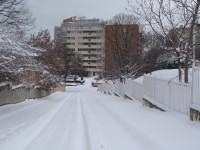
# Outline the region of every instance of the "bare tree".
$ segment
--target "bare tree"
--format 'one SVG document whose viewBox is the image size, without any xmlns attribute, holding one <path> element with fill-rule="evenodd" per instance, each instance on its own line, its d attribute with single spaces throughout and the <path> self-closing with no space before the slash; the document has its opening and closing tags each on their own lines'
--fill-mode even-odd
<svg viewBox="0 0 200 150">
<path fill-rule="evenodd" d="M 53 89 L 52 88 L 57 86 L 58 83 L 59 85 L 59 81 L 63 81 L 62 80 L 61 76 L 63 72 L 64 66 L 63 56 L 61 52 L 55 47 L 50 35 L 49 31 L 46 29 L 47 30 L 42 30 L 36 35 L 32 35 L 29 43 L 34 47 L 39 48 L 43 50 L 39 56 L 37 58 L 37 63 L 42 65 L 41 66 L 39 69 L 40 73 L 41 71 L 39 82 L 40 87 L 45 90 L 49 92 Z"/>
<path fill-rule="evenodd" d="M 110 72 L 116 72 L 110 74 L 116 74 L 118 77 L 123 78 L 130 77 L 134 77 L 138 71 L 139 70 L 140 70 L 142 66 L 138 63 L 141 57 L 141 47 L 140 43 L 141 39 L 141 36 L 138 23 L 139 23 L 139 19 L 133 15 L 129 15 L 123 14 L 122 13 L 115 16 L 107 22 L 107 24 L 105 27 L 105 69 L 107 73 Z"/>
<path fill-rule="evenodd" d="M 127 25 L 135 24 L 139 25 L 140 24 L 139 19 L 139 18 L 131 14 L 120 13 L 116 15 L 111 19 L 107 21 L 107 24 L 111 24 L 111 25 L 115 24 L 119 24 L 120 26 L 120 24 Z"/>
<path fill-rule="evenodd" d="M 132 0 L 128 0 L 128 1 L 130 8 L 129 10 L 140 17 L 143 21 L 144 24 L 149 26 L 153 31 L 162 36 L 167 38 L 170 42 L 172 44 L 170 49 L 172 49 L 176 51 L 179 69 L 179 80 L 181 80 L 181 60 L 182 58 L 185 63 L 185 76 L 184 80 L 187 84 L 188 80 L 188 70 L 190 62 L 192 56 L 193 40 L 194 28 L 199 10 L 200 1 L 198 0 L 142 0 L 138 0 L 134 1 L 134 5 Z M 179 38 L 174 41 L 172 37 L 169 33 L 170 30 L 174 30 L 173 31 L 177 36 Z M 189 29 L 188 33 L 186 35 L 185 31 L 187 30 Z"/>
<path fill-rule="evenodd" d="M 29 10 L 25 5 L 25 0 L 1 0 L 0 3 L 0 24 L 4 24 L 6 23 L 10 25 L 12 25 L 21 29 L 29 29 L 26 27 L 32 28 L 34 20 Z"/>
<path fill-rule="evenodd" d="M 157 48 L 164 49 L 165 47 L 165 39 L 164 37 L 159 35 L 159 34 L 154 33 L 156 32 L 147 32 L 143 31 L 142 34 L 142 48 L 144 52 L 150 51 L 152 49 Z"/>
<path fill-rule="evenodd" d="M 76 75 L 82 76 L 80 77 L 86 76 L 88 75 L 84 67 L 83 66 L 83 58 L 81 54 L 79 53 L 74 53 L 74 56 L 69 59 L 71 59 L 70 61 L 69 74 Z"/>
</svg>

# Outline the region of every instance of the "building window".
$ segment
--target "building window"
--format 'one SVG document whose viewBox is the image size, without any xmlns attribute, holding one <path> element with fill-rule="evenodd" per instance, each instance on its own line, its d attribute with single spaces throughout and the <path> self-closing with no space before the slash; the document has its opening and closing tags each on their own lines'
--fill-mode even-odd
<svg viewBox="0 0 200 150">
<path fill-rule="evenodd" d="M 66 43 L 66 45 L 75 45 L 75 43 Z"/>
<path fill-rule="evenodd" d="M 83 45 L 83 43 L 78 43 L 78 45 Z"/>
<path fill-rule="evenodd" d="M 95 66 L 82 66 L 85 68 L 98 68 Z"/>
</svg>

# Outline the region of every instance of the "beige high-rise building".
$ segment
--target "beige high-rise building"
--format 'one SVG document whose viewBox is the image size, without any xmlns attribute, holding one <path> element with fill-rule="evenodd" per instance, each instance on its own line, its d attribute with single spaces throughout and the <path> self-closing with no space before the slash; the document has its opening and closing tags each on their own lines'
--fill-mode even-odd
<svg viewBox="0 0 200 150">
<path fill-rule="evenodd" d="M 104 64 L 102 60 L 104 59 L 104 34 L 103 23 L 98 19 L 85 19 L 84 17 L 80 18 L 74 17 L 72 17 L 64 20 L 60 27 L 55 27 L 54 32 L 54 34 L 55 44 L 61 46 L 62 49 L 80 54 L 82 56 L 83 66 L 86 71 L 87 71 L 89 76 L 94 76 L 98 75 L 103 72 L 104 68 Z"/>
</svg>

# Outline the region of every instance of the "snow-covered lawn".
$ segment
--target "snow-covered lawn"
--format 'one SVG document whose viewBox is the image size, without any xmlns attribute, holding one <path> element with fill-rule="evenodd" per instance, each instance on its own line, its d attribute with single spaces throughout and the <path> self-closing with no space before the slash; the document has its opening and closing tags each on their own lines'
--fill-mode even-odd
<svg viewBox="0 0 200 150">
<path fill-rule="evenodd" d="M 138 101 L 131 101 L 97 92 L 95 88 L 91 87 L 90 83 L 91 79 L 87 79 L 85 84 L 81 86 L 71 86 L 66 88 L 66 92 L 58 92 L 47 97 L 36 100 L 30 100 L 14 105 L 0 106 L 0 149 L 3 150 L 200 150 L 200 122 L 190 122 L 189 117 L 173 112 L 163 112 L 145 107 Z"/>
<path fill-rule="evenodd" d="M 178 74 L 178 69 L 162 69 L 164 70 L 159 70 L 152 72 L 148 74 L 146 74 L 146 76 L 150 76 L 151 77 L 165 80 L 170 81 L 177 81 L 178 83 L 179 79 Z M 189 74 L 188 72 L 189 78 L 189 83 L 193 82 L 192 81 L 192 69 L 189 69 Z M 142 83 L 143 83 L 143 76 L 140 77 L 134 80 L 137 82 Z M 183 83 L 184 76 L 184 72 L 182 69 L 182 81 Z"/>
</svg>

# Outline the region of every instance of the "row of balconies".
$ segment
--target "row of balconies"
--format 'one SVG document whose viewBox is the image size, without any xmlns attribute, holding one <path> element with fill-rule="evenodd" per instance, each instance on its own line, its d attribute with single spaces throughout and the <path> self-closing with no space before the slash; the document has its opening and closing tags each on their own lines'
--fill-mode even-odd
<svg viewBox="0 0 200 150">
<path fill-rule="evenodd" d="M 82 49 L 87 48 L 100 48 L 104 46 L 102 45 L 91 45 L 87 44 L 89 45 L 66 45 L 70 48 L 84 48 Z"/>
<path fill-rule="evenodd" d="M 103 63 L 101 61 L 96 59 L 95 61 L 93 57 L 92 59 L 83 59 L 83 63 L 88 64 L 94 64 L 101 65 Z"/>
<path fill-rule="evenodd" d="M 90 43 L 94 42 L 99 43 L 103 43 L 103 40 L 101 39 L 77 39 L 79 40 L 75 39 L 67 39 L 63 38 L 62 42 L 65 43 L 69 42 L 78 43 Z"/>
<path fill-rule="evenodd" d="M 66 34 L 62 34 L 63 37 L 71 36 L 72 37 L 86 37 L 99 36 L 103 37 L 103 34 L 101 33 L 70 33 Z"/>
<path fill-rule="evenodd" d="M 95 69 L 95 66 L 83 66 L 86 71 L 103 71 L 103 67 L 99 68 L 96 67 Z M 90 67 L 91 67 L 91 68 L 90 69 Z"/>
<path fill-rule="evenodd" d="M 97 66 L 98 67 L 103 65 L 103 63 L 98 61 L 96 62 L 91 62 L 87 61 L 89 62 L 83 62 L 83 66 Z"/>
<path fill-rule="evenodd" d="M 98 58 L 102 56 L 103 54 L 99 52 L 100 53 L 96 52 L 89 52 L 91 53 L 85 52 L 79 52 L 79 55 L 80 53 L 83 57 L 84 58 L 90 58 L 88 59 L 93 58 Z"/>
<path fill-rule="evenodd" d="M 89 57 L 83 57 L 82 60 L 86 61 L 84 62 L 92 60 L 97 60 L 101 58 L 101 56 L 97 57 L 93 57 L 87 56 Z"/>
</svg>

